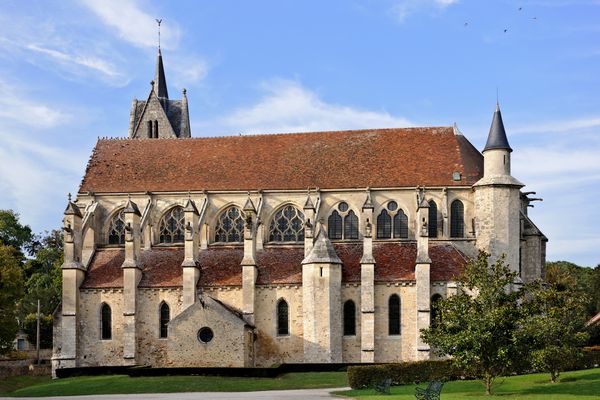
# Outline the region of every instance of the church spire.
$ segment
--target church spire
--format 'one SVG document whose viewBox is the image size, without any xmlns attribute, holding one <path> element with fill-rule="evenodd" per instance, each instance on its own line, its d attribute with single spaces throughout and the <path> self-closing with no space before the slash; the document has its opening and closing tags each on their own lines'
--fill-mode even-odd
<svg viewBox="0 0 600 400">
<path fill-rule="evenodd" d="M 157 97 L 161 99 L 168 99 L 168 94 L 166 81 L 163 64 L 160 43 L 160 26 L 163 19 L 156 19 L 158 26 L 158 53 L 156 70 L 155 83 L 155 89 Z"/>
<path fill-rule="evenodd" d="M 513 152 L 509 144 L 504 127 L 499 105 L 499 103 L 497 103 L 489 133 L 486 145 L 483 151 L 494 149 L 508 150 L 509 152 Z"/>
</svg>

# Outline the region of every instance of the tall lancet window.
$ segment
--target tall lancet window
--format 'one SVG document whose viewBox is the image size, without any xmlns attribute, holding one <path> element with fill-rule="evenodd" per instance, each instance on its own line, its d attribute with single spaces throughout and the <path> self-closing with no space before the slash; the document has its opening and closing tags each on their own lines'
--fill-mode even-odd
<svg viewBox="0 0 600 400">
<path fill-rule="evenodd" d="M 429 238 L 437 238 L 438 234 L 438 220 L 437 205 L 434 200 L 429 200 L 429 213 L 428 217 L 429 221 L 428 228 L 428 234 Z"/>
<path fill-rule="evenodd" d="M 333 240 L 347 240 L 358 239 L 358 218 L 353 210 L 349 209 L 349 205 L 345 202 L 341 202 L 328 218 L 328 237 Z"/>
<path fill-rule="evenodd" d="M 356 335 L 356 308 L 355 304 L 352 300 L 348 300 L 344 303 L 343 310 L 343 327 L 344 331 L 343 334 L 347 336 L 351 336 Z"/>
<path fill-rule="evenodd" d="M 235 243 L 239 243 L 243 242 L 244 234 L 244 213 L 238 208 L 233 206 L 226 209 L 218 215 L 215 233 L 215 242 Z"/>
<path fill-rule="evenodd" d="M 400 317 L 400 298 L 396 293 L 390 296 L 388 303 L 388 331 L 389 335 L 399 335 L 400 333 L 401 320 Z"/>
<path fill-rule="evenodd" d="M 168 336 L 168 324 L 170 320 L 170 309 L 167 303 L 166 302 L 162 302 L 160 308 L 160 321 L 159 319 L 160 328 L 159 337 L 162 338 L 167 338 Z"/>
<path fill-rule="evenodd" d="M 278 210 L 275 214 L 270 224 L 269 233 L 269 241 L 282 242 L 300 242 L 304 240 L 304 214 L 295 207 L 291 205 L 287 205 Z"/>
<path fill-rule="evenodd" d="M 185 221 L 183 208 L 179 206 L 171 209 L 165 213 L 160 222 L 159 229 L 160 234 L 159 239 L 159 243 L 182 243 L 184 240 L 184 229 Z"/>
<path fill-rule="evenodd" d="M 387 239 L 396 238 L 404 239 L 408 238 L 408 217 L 403 210 L 398 208 L 398 204 L 394 201 L 390 201 L 377 217 L 377 239 Z"/>
<path fill-rule="evenodd" d="M 454 238 L 460 238 L 464 237 L 464 207 L 463 203 L 459 200 L 454 200 L 451 204 L 451 213 L 450 236 Z"/>
<path fill-rule="evenodd" d="M 101 307 L 101 339 L 108 340 L 112 338 L 112 313 L 111 309 L 109 305 L 104 302 Z"/>
<path fill-rule="evenodd" d="M 125 211 L 121 210 L 115 214 L 111 220 L 109 227 L 108 236 L 108 243 L 121 245 L 125 243 L 125 221 L 124 212 Z"/>
<path fill-rule="evenodd" d="M 285 300 L 281 299 L 277 304 L 277 335 L 289 335 L 289 314 L 288 305 Z"/>
</svg>

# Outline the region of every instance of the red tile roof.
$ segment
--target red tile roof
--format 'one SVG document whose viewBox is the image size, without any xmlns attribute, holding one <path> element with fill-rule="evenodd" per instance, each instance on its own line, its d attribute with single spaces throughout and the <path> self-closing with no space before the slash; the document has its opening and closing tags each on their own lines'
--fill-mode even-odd
<svg viewBox="0 0 600 400">
<path fill-rule="evenodd" d="M 302 247 L 270 247 L 257 252 L 258 279 L 256 284 L 302 284 L 302 264 L 304 251 Z M 198 285 L 202 287 L 241 286 L 242 280 L 240 264 L 243 256 L 243 249 L 239 247 L 213 247 L 200 252 L 201 277 Z M 182 271 L 181 264 L 184 257 L 182 248 L 157 248 L 141 251 L 141 267 L 144 272 L 139 287 L 182 287 Z M 416 243 L 383 242 L 374 244 L 373 252 L 377 263 L 375 269 L 375 282 L 411 281 L 415 279 L 414 268 L 416 257 Z M 106 248 L 97 251 L 89 266 L 82 288 L 121 288 L 123 284 L 121 267 L 124 257 L 124 249 Z M 461 272 L 466 261 L 463 255 L 452 245 L 443 243 L 430 243 L 430 249 L 432 281 L 445 281 L 453 279 Z M 362 244 L 358 243 L 333 245 L 343 264 L 342 277 L 343 282 L 350 283 L 360 282 L 360 260 L 362 256 Z"/>
<path fill-rule="evenodd" d="M 176 139 L 102 139 L 98 141 L 91 157 L 79 192 L 121 192 L 209 190 L 304 189 L 308 187 L 333 188 L 395 187 L 423 185 L 430 186 L 473 185 L 482 175 L 482 156 L 463 135 L 455 135 L 452 127 L 404 128 L 266 135 Z M 457 182 L 451 178 L 454 171 L 459 171 L 464 178 Z"/>
</svg>

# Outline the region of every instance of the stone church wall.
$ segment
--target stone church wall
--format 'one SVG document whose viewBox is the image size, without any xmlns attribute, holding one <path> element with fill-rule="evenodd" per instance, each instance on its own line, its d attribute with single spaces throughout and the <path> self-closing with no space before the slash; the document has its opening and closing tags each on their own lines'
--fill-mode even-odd
<svg viewBox="0 0 600 400">
<path fill-rule="evenodd" d="M 90 289 L 80 291 L 79 327 L 78 338 L 79 336 L 78 365 L 82 367 L 103 365 L 104 366 L 114 366 L 123 364 L 123 291 L 119 289 Z M 111 339 L 101 340 L 101 306 L 103 302 L 111 306 L 112 320 L 112 334 Z"/>
<path fill-rule="evenodd" d="M 375 362 L 392 362 L 405 361 L 414 359 L 416 352 L 416 290 L 414 284 L 375 284 Z M 388 335 L 388 305 L 389 297 L 393 294 L 397 294 L 400 298 L 401 324 L 400 335 Z"/>
</svg>

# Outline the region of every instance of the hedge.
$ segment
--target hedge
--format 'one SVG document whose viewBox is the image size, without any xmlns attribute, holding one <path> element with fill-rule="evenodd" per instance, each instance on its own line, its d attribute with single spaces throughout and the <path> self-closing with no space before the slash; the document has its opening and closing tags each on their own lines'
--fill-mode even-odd
<svg viewBox="0 0 600 400">
<path fill-rule="evenodd" d="M 438 361 L 430 361 L 408 362 L 389 364 L 383 364 L 352 366 L 348 367 L 348 377 L 349 385 L 354 389 L 370 387 L 380 383 L 387 378 L 392 378 L 392 385 L 411 384 L 434 380 L 443 381 L 458 379 L 464 374 L 452 365 L 451 361 L 447 360 L 440 360 Z"/>
</svg>

